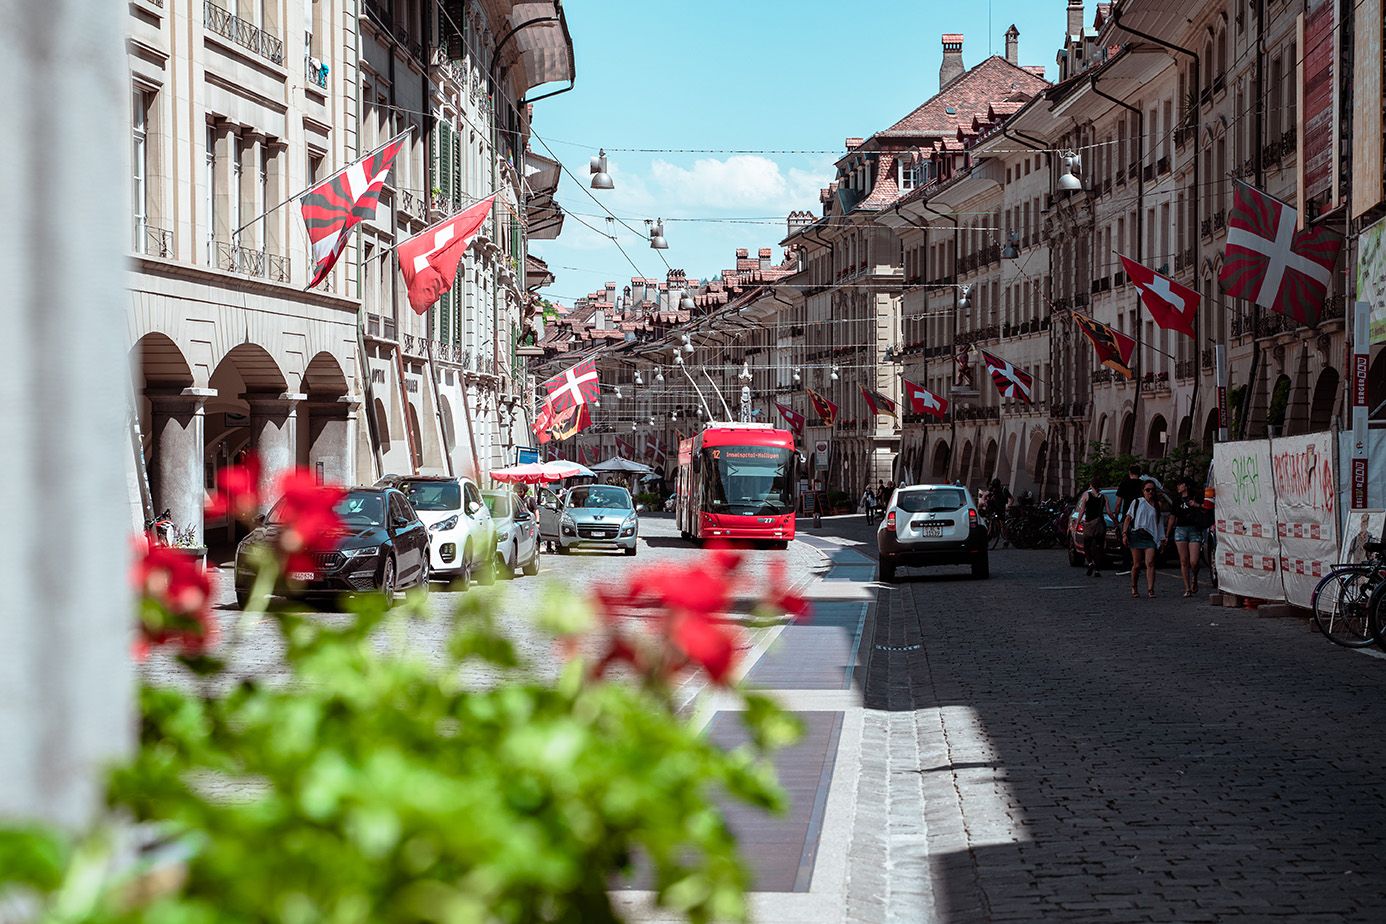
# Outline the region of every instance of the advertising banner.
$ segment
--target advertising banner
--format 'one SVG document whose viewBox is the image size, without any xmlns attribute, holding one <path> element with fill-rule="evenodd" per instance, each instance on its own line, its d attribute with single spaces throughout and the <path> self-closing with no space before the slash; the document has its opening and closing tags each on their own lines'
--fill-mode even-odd
<svg viewBox="0 0 1386 924">
<path fill-rule="evenodd" d="M 1293 605 L 1308 608 L 1316 585 L 1339 558 L 1332 433 L 1322 433 L 1274 439 L 1270 443 L 1276 515 L 1276 534 L 1280 547 L 1279 564 L 1285 600 Z"/>
<path fill-rule="evenodd" d="M 1274 485 L 1270 442 L 1265 440 L 1251 440 L 1215 444 L 1212 476 L 1216 491 L 1217 568 L 1219 589 L 1237 595 L 1265 600 L 1282 600 L 1283 592 L 1279 571 L 1280 548 L 1277 534 Z"/>
<path fill-rule="evenodd" d="M 1369 303 L 1369 340 L 1373 344 L 1386 342 L 1386 219 L 1382 219 L 1362 230 L 1357 239 L 1358 250 L 1356 266 L 1357 297 Z"/>
</svg>

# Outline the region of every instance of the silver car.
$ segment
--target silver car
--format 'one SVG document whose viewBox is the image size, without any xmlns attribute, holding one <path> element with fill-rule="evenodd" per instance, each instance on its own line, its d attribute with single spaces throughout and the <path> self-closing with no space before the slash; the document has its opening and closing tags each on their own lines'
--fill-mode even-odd
<svg viewBox="0 0 1386 924">
<path fill-rule="evenodd" d="M 539 537 L 537 522 L 525 502 L 509 489 L 482 492 L 482 498 L 489 512 L 496 537 L 496 568 L 503 577 L 512 577 L 517 569 L 522 569 L 525 575 L 538 574 L 540 563 Z"/>
<path fill-rule="evenodd" d="M 561 501 L 548 491 L 540 492 L 543 503 L 539 511 L 541 537 L 553 545 L 560 554 L 567 554 L 573 547 L 619 549 L 629 556 L 637 555 L 638 517 L 629 492 L 623 487 L 612 485 L 582 485 L 570 489 Z"/>
<path fill-rule="evenodd" d="M 891 496 L 877 534 L 881 580 L 894 582 L 897 568 L 902 566 L 969 565 L 974 578 L 989 578 L 987 530 L 970 493 L 966 488 L 950 485 L 915 485 L 899 487 Z"/>
</svg>

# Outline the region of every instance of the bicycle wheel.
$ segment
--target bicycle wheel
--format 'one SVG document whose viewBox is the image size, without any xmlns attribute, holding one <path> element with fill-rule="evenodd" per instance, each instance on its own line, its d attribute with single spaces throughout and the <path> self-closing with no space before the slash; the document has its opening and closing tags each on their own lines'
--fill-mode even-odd
<svg viewBox="0 0 1386 924">
<path fill-rule="evenodd" d="M 1375 569 L 1352 568 L 1336 570 L 1320 581 L 1311 599 L 1315 623 L 1321 633 L 1333 643 L 1346 647 L 1365 647 L 1375 641 L 1369 616 L 1369 604 L 1372 593 L 1380 581 Z"/>
<path fill-rule="evenodd" d="M 1002 528 L 1000 519 L 994 516 L 989 519 L 988 534 L 988 543 L 989 549 L 996 549 L 1001 542 L 1002 534 Z"/>
</svg>

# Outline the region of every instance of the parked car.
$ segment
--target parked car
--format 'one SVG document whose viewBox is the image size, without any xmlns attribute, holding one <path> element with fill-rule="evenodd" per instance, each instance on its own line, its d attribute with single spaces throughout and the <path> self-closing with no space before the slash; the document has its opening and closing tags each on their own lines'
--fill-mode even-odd
<svg viewBox="0 0 1386 924">
<path fill-rule="evenodd" d="M 973 497 L 966 488 L 949 485 L 912 485 L 896 489 L 892 494 L 877 532 L 881 580 L 893 582 L 898 568 L 943 565 L 970 565 L 974 578 L 989 578 L 987 530 Z"/>
<path fill-rule="evenodd" d="M 497 538 L 495 558 L 496 567 L 503 576 L 512 577 L 517 569 L 522 568 L 525 575 L 538 574 L 540 561 L 539 538 L 537 519 L 524 502 L 511 490 L 482 491 L 482 498 L 488 509 Z"/>
<path fill-rule="evenodd" d="M 385 487 L 361 487 L 350 489 L 335 508 L 347 532 L 333 546 L 309 550 L 317 569 L 312 572 L 292 572 L 282 575 L 273 592 L 277 594 L 314 597 L 377 591 L 392 605 L 399 588 L 415 586 L 427 589 L 430 573 L 427 530 L 403 492 Z M 246 609 L 257 573 L 251 554 L 256 546 L 271 543 L 284 524 L 281 514 L 282 504 L 276 504 L 236 549 L 235 589 L 238 606 Z"/>
<path fill-rule="evenodd" d="M 1115 489 L 1103 489 L 1101 493 L 1106 502 L 1104 552 L 1105 557 L 1119 565 L 1130 565 L 1130 555 L 1122 537 L 1118 518 L 1119 502 Z M 1071 567 L 1081 567 L 1085 565 L 1083 526 L 1080 507 L 1075 506 L 1068 519 L 1067 534 L 1068 560 Z M 1173 507 L 1173 498 L 1167 491 L 1157 491 L 1163 518 Z M 1158 550 L 1156 554 L 1157 561 L 1164 563 L 1176 554 L 1172 544 L 1164 549 Z"/>
<path fill-rule="evenodd" d="M 396 487 L 408 497 L 428 529 L 430 541 L 430 560 L 433 580 L 459 583 L 463 589 L 473 576 L 481 584 L 493 584 L 496 538 L 488 510 L 475 483 L 466 477 L 388 475 L 377 483 Z"/>
<path fill-rule="evenodd" d="M 627 488 L 611 485 L 582 485 L 570 489 L 562 499 L 547 489 L 541 490 L 539 514 L 541 538 L 550 543 L 561 554 L 566 554 L 574 547 L 593 547 L 619 549 L 629 556 L 637 555 L 638 516 Z"/>
</svg>

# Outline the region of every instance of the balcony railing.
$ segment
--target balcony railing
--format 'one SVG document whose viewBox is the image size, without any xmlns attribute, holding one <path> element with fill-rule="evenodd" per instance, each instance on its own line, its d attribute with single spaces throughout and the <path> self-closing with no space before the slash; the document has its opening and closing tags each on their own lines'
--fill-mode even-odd
<svg viewBox="0 0 1386 924">
<path fill-rule="evenodd" d="M 150 226 L 145 220 L 135 219 L 132 242 L 134 250 L 138 253 L 161 258 L 171 258 L 173 254 L 173 231 Z"/>
<path fill-rule="evenodd" d="M 1226 226 L 1226 210 L 1219 210 L 1214 213 L 1212 220 L 1213 224 L 1213 229 L 1216 231 L 1224 229 Z"/>
<path fill-rule="evenodd" d="M 204 0 L 204 23 L 207 28 L 278 65 L 283 65 L 283 45 L 281 40 L 271 35 L 249 22 L 218 6 L 210 0 Z"/>
<path fill-rule="evenodd" d="M 1185 379 L 1192 378 L 1197 372 L 1196 365 L 1196 361 L 1192 359 L 1186 360 L 1178 360 L 1175 365 L 1175 375 L 1176 379 Z"/>
<path fill-rule="evenodd" d="M 289 282 L 291 262 L 288 257 L 243 247 L 233 243 L 213 239 L 209 244 L 209 262 L 218 269 L 282 283 Z"/>
<path fill-rule="evenodd" d="M 328 67 L 310 56 L 305 57 L 305 71 L 308 82 L 323 89 L 327 88 Z"/>
<path fill-rule="evenodd" d="M 1215 366 L 1215 352 L 1213 348 L 1209 347 L 1204 349 L 1201 353 L 1201 367 L 1205 370 L 1212 370 Z"/>
</svg>

